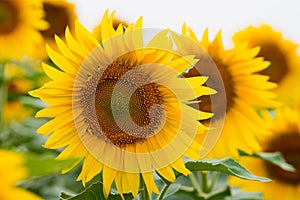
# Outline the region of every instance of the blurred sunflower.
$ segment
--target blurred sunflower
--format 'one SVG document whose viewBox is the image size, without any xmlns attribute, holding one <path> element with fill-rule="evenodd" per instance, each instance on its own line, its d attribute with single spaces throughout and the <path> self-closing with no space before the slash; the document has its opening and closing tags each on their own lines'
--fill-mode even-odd
<svg viewBox="0 0 300 200">
<path fill-rule="evenodd" d="M 40 61 L 33 59 L 23 59 L 19 62 L 11 62 L 6 64 L 5 68 L 3 68 L 4 72 L 3 77 L 2 88 L 2 93 L 1 97 L 3 102 L 3 106 L 1 118 L 2 122 L 7 124 L 13 121 L 17 121 L 21 122 L 33 114 L 35 109 L 36 109 L 35 105 L 31 105 L 28 101 L 28 91 L 39 87 L 49 80 L 42 71 Z M 27 98 L 27 101 L 22 101 Z"/>
<path fill-rule="evenodd" d="M 113 27 L 116 31 L 120 24 L 121 24 L 122 28 L 123 26 L 124 31 L 125 29 L 128 25 L 128 23 L 120 19 L 116 18 L 114 18 L 113 21 Z M 95 38 L 99 41 L 101 40 L 101 23 L 100 23 L 93 29 L 92 33 Z"/>
<path fill-rule="evenodd" d="M 260 57 L 264 57 L 266 60 L 271 62 L 269 67 L 259 72 L 259 74 L 266 75 L 270 76 L 270 81 L 277 83 L 278 87 L 274 91 L 278 94 L 278 98 L 286 103 L 292 103 L 295 101 L 295 97 L 299 97 L 299 92 L 296 92 L 296 90 L 290 90 L 290 86 L 293 85 L 297 87 L 300 83 L 300 58 L 297 54 L 298 45 L 288 40 L 284 39 L 281 33 L 274 30 L 268 25 L 263 25 L 259 27 L 255 27 L 251 26 L 242 31 L 239 32 L 234 35 L 233 39 L 235 43 L 247 42 L 249 47 L 253 47 L 260 46 L 260 50 L 257 56 Z"/>
<path fill-rule="evenodd" d="M 0 189 L 1 187 L 0 194 L 0 199 L 3 200 L 17 200 L 21 199 L 32 200 L 38 200 L 43 199 L 36 195 L 19 187 L 16 187 L 16 184 L 24 179 L 27 175 L 27 171 L 25 167 L 23 165 L 24 161 L 24 157 L 21 154 L 4 150 L 0 150 Z"/>
<path fill-rule="evenodd" d="M 28 80 L 20 78 L 14 78 L 8 82 L 8 95 L 7 100 L 4 104 L 4 107 L 3 112 L 4 116 L 3 119 L 5 123 L 8 123 L 13 120 L 21 121 L 25 119 L 32 114 L 33 114 L 33 109 L 28 107 L 26 107 L 20 102 L 19 97 L 22 96 L 26 95 L 27 92 L 33 88 L 31 82 Z"/>
<path fill-rule="evenodd" d="M 0 0 L 0 63 L 2 59 L 3 60 L 14 58 L 18 59 L 25 55 L 33 55 L 36 50 L 34 47 L 41 42 L 42 38 L 39 31 L 47 28 L 47 23 L 43 19 L 44 13 L 42 7 L 41 1 L 35 0 Z"/>
<path fill-rule="evenodd" d="M 212 42 L 209 41 L 208 33 L 207 29 L 204 33 L 201 41 L 198 40 L 192 30 L 184 24 L 182 33 L 199 44 L 208 53 L 209 58 L 203 56 L 201 51 L 186 45 L 182 46 L 177 45 L 178 49 L 182 49 L 191 54 L 196 54 L 201 60 L 183 76 L 186 77 L 196 77 L 200 75 L 208 76 L 207 86 L 216 89 L 218 93 L 211 96 L 202 96 L 197 100 L 201 101 L 197 105 L 202 110 L 208 112 L 212 112 L 216 115 L 210 120 L 203 121 L 211 127 L 216 128 L 216 130 L 210 130 L 214 135 L 217 129 L 221 134 L 214 147 L 208 156 L 211 157 L 228 157 L 226 156 L 238 157 L 237 149 L 242 149 L 246 151 L 257 151 L 261 149 L 256 138 L 259 129 L 261 134 L 268 133 L 267 127 L 263 122 L 256 110 L 258 108 L 272 108 L 279 104 L 274 100 L 276 95 L 269 90 L 276 88 L 276 84 L 268 82 L 268 76 L 256 74 L 258 72 L 265 69 L 269 66 L 269 62 L 264 61 L 263 58 L 255 58 L 259 51 L 259 48 L 248 48 L 244 45 L 236 45 L 232 50 L 225 50 L 222 43 L 221 32 L 217 34 Z M 217 71 L 214 71 L 213 67 L 217 67 Z"/>
<path fill-rule="evenodd" d="M 261 142 L 264 152 L 272 152 L 279 151 L 283 156 L 287 162 L 294 166 L 297 172 L 288 172 L 274 165 L 258 159 L 252 158 L 246 158 L 241 159 L 241 162 L 246 168 L 260 176 L 272 178 L 273 182 L 265 183 L 256 182 L 254 183 L 242 180 L 231 178 L 230 182 L 235 185 L 239 186 L 243 189 L 249 191 L 262 191 L 264 199 L 281 200 L 298 200 L 300 197 L 300 116 L 298 112 L 287 107 L 275 109 L 275 120 L 269 114 L 265 114 L 264 117 L 266 119 L 266 123 L 272 124 L 271 134 L 266 137 L 261 138 Z"/>
<path fill-rule="evenodd" d="M 58 157 L 58 159 L 66 159 L 70 157 L 84 158 L 82 170 L 78 178 L 85 184 L 102 171 L 104 190 L 104 195 L 108 196 L 113 180 L 120 193 L 132 192 L 135 197 L 138 193 L 141 176 L 147 188 L 148 193 L 159 192 L 155 184 L 153 176 L 153 169 L 169 181 L 175 181 L 173 169 L 186 175 L 191 172 L 184 167 L 183 155 L 199 160 L 199 152 L 202 146 L 196 140 L 206 129 L 198 120 L 210 118 L 212 114 L 201 112 L 186 105 L 187 101 L 202 95 L 207 95 L 216 91 L 200 85 L 205 84 L 206 78 L 200 76 L 191 78 L 185 78 L 179 77 L 182 71 L 195 63 L 194 56 L 174 56 L 170 48 L 165 50 L 156 44 L 166 47 L 170 44 L 165 38 L 155 37 L 145 48 L 143 41 L 142 19 L 141 18 L 134 24 L 129 25 L 124 32 L 122 24 L 118 26 L 117 31 L 113 27 L 114 14 L 108 16 L 108 12 L 105 12 L 101 24 L 101 43 L 78 23 L 75 24 L 75 38 L 66 28 L 66 43 L 57 37 L 56 41 L 60 52 L 56 52 L 49 47 L 47 48 L 49 56 L 62 71 L 57 70 L 45 64 L 44 69 L 47 75 L 53 80 L 37 90 L 30 92 L 34 96 L 40 98 L 50 106 L 38 112 L 36 117 L 54 117 L 36 131 L 45 135 L 51 135 L 44 146 L 48 148 L 59 148 L 67 146 Z M 64 172 L 71 170 L 67 168 Z"/>
<path fill-rule="evenodd" d="M 62 38 L 64 37 L 65 30 L 68 25 L 72 31 L 73 30 L 75 22 L 77 19 L 77 15 L 75 11 L 75 5 L 72 3 L 68 2 L 65 0 L 56 1 L 50 0 L 42 0 L 43 6 L 44 11 L 46 16 L 45 19 L 49 24 L 49 28 L 45 30 L 39 31 L 42 35 L 44 41 L 40 49 L 40 57 L 42 58 L 46 58 L 47 56 L 46 47 L 45 49 L 46 44 L 50 45 L 53 49 L 56 45 L 55 44 L 55 35 L 56 35 Z"/>
</svg>

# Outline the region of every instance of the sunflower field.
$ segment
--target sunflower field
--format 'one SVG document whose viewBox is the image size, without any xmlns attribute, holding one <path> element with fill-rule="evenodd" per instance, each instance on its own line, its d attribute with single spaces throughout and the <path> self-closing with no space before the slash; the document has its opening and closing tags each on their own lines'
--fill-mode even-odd
<svg viewBox="0 0 300 200">
<path fill-rule="evenodd" d="M 0 200 L 132 200 L 290 200 L 300 200 L 300 93 L 297 88 L 300 83 L 300 56 L 297 42 L 286 36 L 280 26 L 267 23 L 264 17 L 271 11 L 257 8 L 259 19 L 257 23 L 243 21 L 242 7 L 248 3 L 231 0 L 227 3 L 199 1 L 184 2 L 160 1 L 147 2 L 130 0 L 125 2 L 115 0 L 105 3 L 100 0 L 0 0 Z M 226 24 L 214 32 L 209 26 L 200 29 L 192 24 L 201 24 L 201 12 L 210 13 L 205 22 L 212 23 L 232 15 L 228 12 L 218 12 L 234 6 L 234 1 L 242 16 L 231 24 L 243 22 L 228 39 L 224 35 Z M 300 5 L 290 0 L 285 4 L 296 12 Z M 162 18 L 167 18 L 180 29 L 176 29 L 164 24 Z M 289 12 L 274 0 L 273 5 L 283 10 L 278 16 Z M 86 16 L 93 20 L 91 27 L 85 26 Z M 185 14 L 194 17 L 186 19 Z"/>
</svg>

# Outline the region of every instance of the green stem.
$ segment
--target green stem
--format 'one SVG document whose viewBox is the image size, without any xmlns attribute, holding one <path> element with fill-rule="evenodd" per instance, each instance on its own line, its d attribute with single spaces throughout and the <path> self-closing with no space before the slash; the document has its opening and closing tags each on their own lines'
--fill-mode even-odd
<svg viewBox="0 0 300 200">
<path fill-rule="evenodd" d="M 193 173 L 192 172 L 189 176 L 190 179 L 192 184 L 198 193 L 201 194 L 202 192 L 199 182 L 198 183 L 197 179 Z"/>
<path fill-rule="evenodd" d="M 141 184 L 140 195 L 139 195 L 141 200 L 149 200 L 150 199 L 149 196 L 147 189 L 147 188 L 143 179 L 143 177 L 139 178 L 141 179 Z"/>
<path fill-rule="evenodd" d="M 202 172 L 201 170 L 201 179 L 202 191 L 205 193 L 209 193 L 210 191 L 209 190 L 208 183 L 207 172 Z"/>
<path fill-rule="evenodd" d="M 159 196 L 158 199 L 159 200 L 163 200 L 164 197 L 167 191 L 171 184 L 171 182 L 170 182 L 166 184 L 162 190 L 162 191 Z"/>
<path fill-rule="evenodd" d="M 212 177 L 211 182 L 208 188 L 209 192 L 211 192 L 212 191 L 217 180 L 220 174 L 219 172 L 213 172 L 213 176 Z"/>
<path fill-rule="evenodd" d="M 7 93 L 5 83 L 5 63 L 0 63 L 0 132 L 2 132 L 4 127 L 4 105 L 6 101 L 7 97 Z"/>
</svg>

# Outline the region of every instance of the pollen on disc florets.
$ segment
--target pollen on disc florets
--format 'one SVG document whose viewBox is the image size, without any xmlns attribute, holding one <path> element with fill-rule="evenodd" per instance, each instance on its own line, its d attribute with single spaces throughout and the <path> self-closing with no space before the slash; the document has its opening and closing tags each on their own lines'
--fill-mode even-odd
<svg viewBox="0 0 300 200">
<path fill-rule="evenodd" d="M 162 108 L 163 98 L 159 89 L 159 85 L 155 83 L 151 83 L 151 77 L 141 69 L 135 61 L 130 61 L 123 56 L 116 59 L 104 69 L 98 71 L 91 75 L 87 83 L 85 88 L 81 90 L 81 103 L 84 109 L 85 120 L 88 125 L 88 132 L 101 138 L 123 149 L 128 145 L 133 145 L 138 142 L 142 142 L 148 137 L 155 134 L 158 129 L 162 126 L 164 117 L 164 109 Z M 129 116 L 125 115 L 129 112 Z"/>
</svg>

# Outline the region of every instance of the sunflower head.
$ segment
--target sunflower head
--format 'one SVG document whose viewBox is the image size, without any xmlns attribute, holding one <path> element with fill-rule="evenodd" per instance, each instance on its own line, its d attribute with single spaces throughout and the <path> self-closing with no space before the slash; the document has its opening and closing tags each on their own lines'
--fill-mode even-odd
<svg viewBox="0 0 300 200">
<path fill-rule="evenodd" d="M 32 115 L 34 112 L 33 108 L 26 106 L 20 101 L 20 97 L 25 96 L 29 90 L 30 90 L 34 87 L 33 86 L 32 82 L 27 79 L 23 78 L 19 78 L 15 77 L 7 82 L 7 89 L 8 93 L 7 100 L 4 104 L 3 112 L 4 116 L 3 116 L 5 124 L 6 123 L 8 123 L 14 120 L 21 121 L 25 120 L 28 116 Z"/>
<path fill-rule="evenodd" d="M 242 31 L 235 34 L 233 38 L 234 42 L 237 43 L 245 42 L 250 47 L 254 47 L 259 46 L 260 50 L 257 57 L 263 57 L 265 60 L 270 61 L 270 66 L 267 68 L 259 72 L 259 74 L 266 75 L 270 77 L 270 81 L 274 82 L 278 84 L 278 88 L 273 90 L 280 95 L 277 96 L 283 101 L 290 103 L 296 100 L 292 98 L 299 96 L 297 92 L 293 92 L 289 89 L 290 85 L 299 85 L 300 83 L 299 79 L 300 73 L 299 67 L 300 63 L 300 58 L 297 54 L 298 45 L 288 40 L 284 39 L 283 35 L 279 32 L 274 30 L 268 25 L 263 25 L 259 27 L 255 27 L 251 26 Z"/>
<path fill-rule="evenodd" d="M 23 180 L 27 175 L 27 169 L 23 166 L 25 160 L 24 156 L 18 153 L 4 150 L 0 150 L 0 185 L 1 189 L 0 194 L 0 199 L 2 200 L 21 199 L 36 200 L 40 200 L 41 198 L 32 193 L 25 190 L 15 186 L 18 182 Z"/>
<path fill-rule="evenodd" d="M 52 80 L 39 89 L 31 92 L 32 95 L 40 98 L 50 106 L 38 112 L 36 117 L 52 117 L 53 119 L 39 128 L 38 132 L 47 135 L 51 134 L 44 147 L 49 148 L 59 148 L 67 146 L 58 158 L 78 157 L 84 160 L 82 170 L 77 180 L 82 180 L 84 184 L 102 171 L 104 192 L 108 196 L 113 180 L 120 193 L 132 192 L 135 197 L 138 192 L 140 177 L 142 177 L 150 194 L 158 191 L 153 178 L 153 170 L 170 181 L 175 181 L 175 175 L 173 169 L 185 175 L 191 172 L 184 167 L 183 155 L 198 160 L 202 144 L 200 139 L 207 128 L 201 124 L 199 120 L 210 118 L 213 114 L 200 111 L 189 106 L 190 101 L 202 95 L 208 95 L 216 91 L 202 85 L 208 79 L 202 76 L 187 78 L 181 76 L 182 72 L 197 62 L 193 55 L 181 55 L 176 52 L 171 39 L 167 37 L 168 30 L 161 31 L 153 30 L 149 31 L 142 29 L 142 18 L 125 28 L 120 25 L 116 30 L 113 26 L 114 13 L 109 16 L 107 11 L 103 17 L 100 27 L 101 37 L 100 42 L 77 22 L 75 26 L 75 38 L 66 28 L 66 43 L 56 36 L 58 52 L 48 46 L 47 50 L 50 57 L 60 70 L 55 69 L 45 64 L 44 69 L 46 73 Z M 145 45 L 144 35 L 154 37 Z"/>
<path fill-rule="evenodd" d="M 39 48 L 40 50 L 40 55 L 37 56 L 43 58 L 47 57 L 47 53 L 45 48 L 45 44 L 49 45 L 53 48 L 55 48 L 55 35 L 56 35 L 62 38 L 64 37 L 65 30 L 68 25 L 72 31 L 73 30 L 75 22 L 77 19 L 77 15 L 75 11 L 75 5 L 65 0 L 56 1 L 50 0 L 44 0 L 42 1 L 43 5 L 43 9 L 45 13 L 45 19 L 48 23 L 49 25 L 48 29 L 44 30 L 41 30 L 40 32 L 43 38 L 43 44 L 42 42 Z"/>
<path fill-rule="evenodd" d="M 32 55 L 36 51 L 33 47 L 41 42 L 41 36 L 38 31 L 43 30 L 47 28 L 47 24 L 42 18 L 44 15 L 42 8 L 41 2 L 34 0 L 0 0 L 0 50 L 1 54 L 0 56 L 0 60 L 15 58 L 19 59 L 25 55 Z"/>
<path fill-rule="evenodd" d="M 267 68 L 270 63 L 263 60 L 263 58 L 255 58 L 259 51 L 259 48 L 250 48 L 243 44 L 236 44 L 232 49 L 228 50 L 223 47 L 221 33 L 220 31 L 211 42 L 209 38 L 207 29 L 203 35 L 202 40 L 198 40 L 196 36 L 191 29 L 184 25 L 182 33 L 190 38 L 202 46 L 209 56 L 203 59 L 202 52 L 188 45 L 177 47 L 185 49 L 191 54 L 195 54 L 201 60 L 183 76 L 188 77 L 196 77 L 200 75 L 208 76 L 207 85 L 216 89 L 218 93 L 211 96 L 200 96 L 198 106 L 202 110 L 215 113 L 214 117 L 208 121 L 204 121 L 204 123 L 210 123 L 210 126 L 215 128 L 210 132 L 221 132 L 220 137 L 209 156 L 216 157 L 238 156 L 237 148 L 240 148 L 249 151 L 255 151 L 261 149 L 256 139 L 257 129 L 263 129 L 266 134 L 268 131 L 257 111 L 257 110 L 275 107 L 279 104 L 276 100 L 276 95 L 270 90 L 275 88 L 276 84 L 269 82 L 267 76 L 257 74 L 258 72 Z"/>
<path fill-rule="evenodd" d="M 6 0 L 7 1 L 2 0 L 0 3 L 0 34 L 7 34 L 13 31 L 16 27 L 18 23 L 18 11 L 16 7 L 10 1 Z M 15 13 L 17 14 L 14 14 Z"/>
<path fill-rule="evenodd" d="M 245 158 L 241 159 L 242 164 L 250 170 L 255 171 L 257 175 L 271 178 L 274 182 L 266 183 L 255 183 L 238 180 L 234 178 L 230 179 L 232 184 L 242 187 L 242 189 L 250 191 L 260 191 L 263 193 L 264 199 L 272 199 L 277 200 L 282 199 L 282 193 L 284 190 L 284 199 L 298 199 L 300 196 L 300 145 L 300 113 L 286 106 L 276 109 L 271 117 L 270 113 L 264 113 L 265 123 L 271 124 L 271 133 L 267 136 L 260 138 L 260 141 L 262 145 L 262 151 L 267 152 L 280 152 L 285 159 L 289 164 L 293 165 L 296 170 L 295 172 L 286 171 L 268 162 L 252 158 Z"/>
<path fill-rule="evenodd" d="M 34 113 L 34 108 L 28 104 L 24 103 L 23 99 L 28 95 L 27 93 L 34 88 L 41 86 L 41 80 L 45 77 L 40 74 L 42 72 L 38 73 L 38 68 L 41 62 L 34 62 L 31 60 L 22 60 L 22 65 L 19 63 L 10 63 L 5 65 L 4 71 L 4 75 L 3 88 L 7 94 L 5 97 L 6 101 L 4 102 L 3 113 L 2 111 L 4 123 L 9 123 L 14 120 L 18 121 L 22 121 L 26 119 L 26 118 Z"/>
<path fill-rule="evenodd" d="M 46 20 L 49 24 L 49 28 L 47 30 L 41 31 L 42 34 L 45 39 L 52 39 L 53 41 L 55 34 L 61 37 L 64 35 L 65 29 L 68 26 L 73 27 L 76 19 L 77 19 L 77 16 L 75 12 L 75 5 L 66 1 L 59 1 L 43 0 L 43 8 L 45 12 L 46 17 L 45 15 Z"/>
<path fill-rule="evenodd" d="M 300 120 L 300 116 L 299 112 L 288 107 L 284 108 L 285 107 L 275 110 L 275 119 L 267 119 L 273 124 L 272 129 L 272 134 L 265 138 L 262 138 L 263 150 L 266 152 L 272 152 L 279 151 L 283 156 L 287 162 L 294 166 L 297 172 L 288 172 L 281 169 L 280 168 L 270 164 L 266 164 L 266 168 L 269 174 L 269 176 L 278 181 L 293 185 L 300 185 L 300 131 L 300 126 L 299 124 Z M 267 114 L 266 118 L 267 117 L 271 118 Z"/>
</svg>

